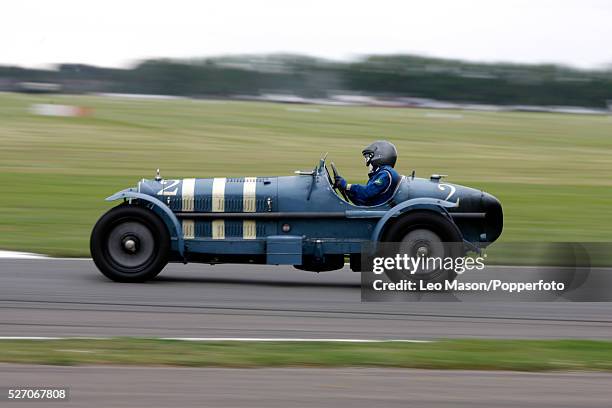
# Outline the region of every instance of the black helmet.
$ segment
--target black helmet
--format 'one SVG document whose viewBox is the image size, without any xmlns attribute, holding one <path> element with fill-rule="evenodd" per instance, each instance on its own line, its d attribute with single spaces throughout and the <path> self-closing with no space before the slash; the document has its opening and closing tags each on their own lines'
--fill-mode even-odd
<svg viewBox="0 0 612 408">
<path fill-rule="evenodd" d="M 366 159 L 366 166 L 372 165 L 374 167 L 379 167 L 384 165 L 388 165 L 394 168 L 397 158 L 397 151 L 395 146 L 391 143 L 387 141 L 376 141 L 364 148 L 362 152 L 363 155 Z"/>
</svg>

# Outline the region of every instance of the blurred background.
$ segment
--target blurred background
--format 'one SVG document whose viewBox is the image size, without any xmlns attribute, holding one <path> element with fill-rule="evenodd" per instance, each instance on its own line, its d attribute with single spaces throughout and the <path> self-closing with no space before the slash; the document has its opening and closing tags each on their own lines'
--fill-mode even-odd
<svg viewBox="0 0 612 408">
<path fill-rule="evenodd" d="M 3 23 L 0 27 L 0 163 L 0 248 L 64 256 L 87 256 L 90 228 L 108 205 L 103 198 L 144 178 L 153 178 L 157 167 L 165 177 L 284 175 L 312 167 L 325 151 L 352 183 L 366 180 L 360 149 L 375 139 L 388 139 L 399 147 L 399 173 L 428 177 L 432 173 L 448 174 L 450 181 L 485 189 L 500 198 L 505 211 L 504 241 L 607 241 L 612 223 L 612 58 L 608 46 L 612 36 L 612 6 L 606 1 L 530 2 L 524 1 L 474 2 L 431 1 L 426 4 L 386 1 L 371 4 L 359 2 L 267 2 L 261 5 L 239 0 L 207 4 L 181 0 L 170 5 L 136 1 L 128 4 L 112 1 L 86 6 L 69 0 L 47 3 L 10 1 L 3 5 Z"/>
</svg>

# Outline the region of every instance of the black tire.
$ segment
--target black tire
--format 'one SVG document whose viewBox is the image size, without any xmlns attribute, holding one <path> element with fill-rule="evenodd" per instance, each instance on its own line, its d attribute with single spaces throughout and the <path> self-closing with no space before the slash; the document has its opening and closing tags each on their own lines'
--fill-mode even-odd
<svg viewBox="0 0 612 408">
<path fill-rule="evenodd" d="M 403 216 L 393 223 L 383 234 L 383 242 L 392 243 L 387 250 L 396 253 L 408 253 L 412 257 L 417 256 L 418 249 L 424 247 L 428 249 L 427 256 L 445 259 L 450 258 L 457 259 L 465 256 L 462 235 L 455 224 L 441 215 L 430 211 L 416 211 Z M 425 269 L 414 274 L 404 270 L 388 270 L 386 274 L 392 281 L 397 282 L 401 280 L 424 281 L 428 283 L 442 283 L 446 281 L 451 282 L 456 279 L 457 273 L 451 269 L 440 268 L 436 269 Z"/>
<path fill-rule="evenodd" d="M 162 220 L 150 210 L 141 207 L 129 205 L 121 205 L 110 210 L 101 217 L 93 228 L 90 241 L 90 251 L 94 262 L 100 271 L 111 280 L 119 282 L 143 282 L 153 278 L 161 272 L 168 262 L 168 256 L 170 249 L 170 239 L 168 231 Z"/>
</svg>

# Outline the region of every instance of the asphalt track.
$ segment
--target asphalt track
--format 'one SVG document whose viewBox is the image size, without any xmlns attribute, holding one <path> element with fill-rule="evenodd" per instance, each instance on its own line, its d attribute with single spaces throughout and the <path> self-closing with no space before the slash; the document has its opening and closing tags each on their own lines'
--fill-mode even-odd
<svg viewBox="0 0 612 408">
<path fill-rule="evenodd" d="M 111 282 L 101 275 L 90 260 L 19 260 L 1 259 L 0 264 L 0 336 L 86 336 L 217 337 L 381 339 L 430 339 L 454 337 L 505 338 L 577 338 L 612 339 L 612 303 L 544 302 L 517 303 L 497 302 L 432 302 L 364 303 L 360 302 L 360 275 L 346 270 L 316 274 L 287 267 L 220 265 L 169 265 L 156 280 L 143 284 L 124 284 Z M 503 273 L 519 273 L 521 268 L 510 268 Z"/>
<path fill-rule="evenodd" d="M 381 369 L 315 369 L 311 368 L 257 369 L 116 367 L 68 367 L 0 365 L 0 384 L 70 387 L 70 402 L 18 402 L 14 407 L 66 406 L 98 408 L 125 407 L 255 407 L 275 408 L 308 407 L 423 407 L 548 407 L 552 408 L 597 407 L 610 407 L 612 375 L 608 373 L 528 373 Z"/>
</svg>

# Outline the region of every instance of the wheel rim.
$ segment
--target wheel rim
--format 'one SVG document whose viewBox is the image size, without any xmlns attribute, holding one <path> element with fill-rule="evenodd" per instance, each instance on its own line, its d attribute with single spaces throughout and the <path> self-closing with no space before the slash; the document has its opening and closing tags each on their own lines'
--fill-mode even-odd
<svg viewBox="0 0 612 408">
<path fill-rule="evenodd" d="M 106 247 L 109 258 L 113 263 L 129 272 L 136 272 L 144 266 L 146 266 L 154 256 L 155 250 L 155 238 L 149 227 L 140 222 L 134 221 L 123 221 L 111 228 L 107 238 Z"/>
<path fill-rule="evenodd" d="M 415 229 L 406 234 L 400 242 L 399 251 L 400 254 L 406 254 L 412 258 L 434 258 L 437 262 L 431 262 L 428 266 L 426 262 L 422 262 L 421 267 L 416 269 L 414 275 L 428 275 L 440 271 L 439 264 L 440 260 L 444 261 L 445 253 L 444 244 L 439 236 L 433 231 L 426 229 Z"/>
</svg>

